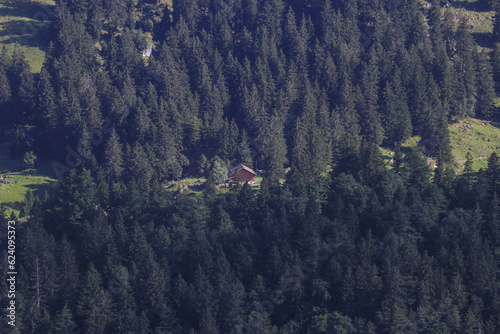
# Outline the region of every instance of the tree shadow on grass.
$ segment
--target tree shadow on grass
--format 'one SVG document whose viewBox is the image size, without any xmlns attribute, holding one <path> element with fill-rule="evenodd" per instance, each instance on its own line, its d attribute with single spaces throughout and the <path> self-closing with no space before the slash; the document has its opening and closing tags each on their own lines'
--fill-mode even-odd
<svg viewBox="0 0 500 334">
<path fill-rule="evenodd" d="M 491 8 L 486 4 L 482 1 L 472 1 L 462 0 L 460 1 L 450 1 L 451 7 L 456 8 L 461 8 L 468 11 L 483 12 L 487 12 L 491 11 Z"/>
<path fill-rule="evenodd" d="M 498 120 L 492 120 L 494 121 L 490 121 L 490 125 L 495 128 L 500 129 L 500 121 Z M 496 111 L 497 115 L 500 110 L 500 107 L 495 107 Z"/>
<path fill-rule="evenodd" d="M 54 191 L 57 185 L 57 181 L 53 180 L 48 180 L 44 183 L 40 184 L 30 184 L 24 185 L 24 187 L 33 192 L 34 196 L 40 198 L 42 201 L 46 193 L 50 194 L 53 190 Z"/>
<path fill-rule="evenodd" d="M 15 210 L 19 210 L 20 203 L 18 202 L 3 202 L 5 203 L 1 203 L 0 209 L 4 209 L 2 210 L 0 210 L 0 212 L 3 212 L 7 217 L 11 217 L 10 216 L 14 209 Z"/>
<path fill-rule="evenodd" d="M 494 37 L 492 33 L 472 33 L 473 37 L 478 45 L 481 47 L 486 48 L 493 48 L 494 44 Z"/>
<path fill-rule="evenodd" d="M 43 50 L 47 49 L 49 38 L 49 24 L 43 23 L 39 23 L 36 21 L 26 21 L 19 20 L 15 21 L 0 23 L 0 38 L 8 37 L 1 42 L 4 44 L 18 44 L 33 47 L 37 47 Z"/>
<path fill-rule="evenodd" d="M 16 0 L 3 0 L 2 3 L 3 6 L 0 9 L 0 17 L 10 16 L 12 17 L 33 19 L 38 20 L 42 19 L 46 19 L 54 13 L 55 7 L 54 5 L 48 5 L 41 2 L 35 1 L 30 2 L 26 1 Z"/>
</svg>

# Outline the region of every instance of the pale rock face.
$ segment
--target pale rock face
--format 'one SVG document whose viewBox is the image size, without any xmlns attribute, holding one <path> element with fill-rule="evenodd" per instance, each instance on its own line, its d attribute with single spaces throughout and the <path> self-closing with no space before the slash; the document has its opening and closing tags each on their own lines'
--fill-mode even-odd
<svg viewBox="0 0 500 334">
<path fill-rule="evenodd" d="M 150 57 L 152 53 L 152 44 L 150 44 L 148 48 L 144 50 L 143 51 L 141 55 L 143 56 L 141 57 Z"/>
</svg>

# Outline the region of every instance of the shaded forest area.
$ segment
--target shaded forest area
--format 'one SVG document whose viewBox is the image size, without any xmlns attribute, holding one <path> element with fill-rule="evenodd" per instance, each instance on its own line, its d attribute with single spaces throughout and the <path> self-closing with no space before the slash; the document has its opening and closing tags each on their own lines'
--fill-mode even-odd
<svg viewBox="0 0 500 334">
<path fill-rule="evenodd" d="M 500 329 L 500 158 L 492 153 L 485 170 L 472 172 L 470 155 L 460 176 L 455 174 L 447 125 L 468 116 L 497 121 L 500 113 L 494 105 L 495 81 L 500 81 L 500 44 L 490 53 L 478 46 L 465 19 L 457 20 L 435 0 L 427 10 L 416 0 L 240 0 L 189 0 L 169 2 L 118 0 L 59 0 L 50 30 L 51 43 L 40 74 L 32 74 L 23 54 L 0 53 L 0 103 L 1 139 L 13 133 L 12 155 L 20 157 L 27 152 L 55 160 L 60 183 L 57 189 L 43 198 L 27 196 L 20 213 L 28 221 L 18 226 L 18 318 L 13 333 L 402 333 L 498 333 Z M 260 191 L 252 191 L 248 184 L 236 186 L 225 193 L 217 192 L 219 166 L 241 163 L 264 170 Z M 165 196 L 164 181 L 183 177 L 209 175 L 201 196 Z M 398 145 L 415 134 L 422 137 L 421 148 L 403 152 Z M 394 164 L 389 170 L 381 157 L 380 144 L 394 149 Z M 438 161 L 434 174 L 427 165 L 426 155 Z M 7 273 L 6 255 L 0 262 L 1 272 Z M 2 227 L 0 238 L 6 240 L 6 229 Z M 8 298 L 2 293 L 0 303 L 4 306 Z M 484 4 L 496 9 L 496 0 Z"/>
</svg>

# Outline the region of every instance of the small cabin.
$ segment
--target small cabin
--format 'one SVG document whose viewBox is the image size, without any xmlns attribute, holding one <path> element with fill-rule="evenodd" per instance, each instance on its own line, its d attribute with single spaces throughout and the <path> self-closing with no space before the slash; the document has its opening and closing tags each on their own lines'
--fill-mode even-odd
<svg viewBox="0 0 500 334">
<path fill-rule="evenodd" d="M 239 164 L 230 170 L 228 174 L 229 180 L 231 182 L 248 182 L 250 183 L 255 182 L 255 177 L 257 174 L 255 171 L 248 167 L 242 164 Z"/>
</svg>

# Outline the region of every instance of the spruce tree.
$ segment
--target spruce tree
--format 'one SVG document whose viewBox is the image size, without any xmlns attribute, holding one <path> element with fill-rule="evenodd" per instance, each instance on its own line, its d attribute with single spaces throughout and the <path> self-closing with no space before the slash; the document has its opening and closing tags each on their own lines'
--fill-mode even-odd
<svg viewBox="0 0 500 334">
<path fill-rule="evenodd" d="M 253 158 L 248 136 L 245 130 L 243 129 L 241 133 L 240 140 L 239 144 L 237 148 L 238 156 L 239 161 L 244 164 L 252 168 L 253 168 Z"/>
<path fill-rule="evenodd" d="M 17 80 L 19 85 L 16 92 L 15 91 L 16 102 L 19 103 L 20 111 L 18 117 L 22 116 L 24 120 L 22 122 L 30 121 L 33 122 L 34 118 L 33 111 L 35 99 L 35 92 L 36 88 L 35 83 L 34 76 L 30 69 L 30 67 L 27 63 L 18 65 L 23 67 L 22 68 L 18 75 L 19 76 Z M 18 121 L 22 121 L 19 118 Z"/>
<path fill-rule="evenodd" d="M 10 112 L 9 101 L 11 100 L 12 94 L 11 88 L 9 82 L 7 75 L 3 67 L 0 67 L 0 107 L 1 105 L 0 112 L 0 119 L 4 125 L 8 123 L 10 116 Z"/>
<path fill-rule="evenodd" d="M 492 54 L 491 61 L 493 69 L 493 78 L 495 82 L 499 82 L 500 80 L 500 43 L 495 43 L 495 46 Z"/>
<path fill-rule="evenodd" d="M 11 98 L 12 94 L 11 89 L 7 75 L 3 67 L 0 67 L 0 103 L 5 106 L 7 101 Z M 3 108 L 2 108 L 2 110 L 8 110 Z"/>
<path fill-rule="evenodd" d="M 50 81 L 51 77 L 47 70 L 43 68 L 40 74 L 38 83 L 36 97 L 37 95 L 37 112 L 36 119 L 40 122 L 45 125 L 45 129 L 48 135 L 54 130 L 58 122 L 57 117 L 58 119 L 55 97 L 55 93 Z"/>
<path fill-rule="evenodd" d="M 493 79 L 493 70 L 489 59 L 485 52 L 481 52 L 479 55 L 478 66 L 478 77 L 477 96 L 476 115 L 484 119 L 492 119 L 497 117 L 496 107 L 494 106 L 495 90 L 495 83 Z"/>
<path fill-rule="evenodd" d="M 123 167 L 124 161 L 122 144 L 120 143 L 120 139 L 116 132 L 114 128 L 113 128 L 110 136 L 106 144 L 103 157 L 104 159 L 104 166 L 110 180 L 119 180 L 120 177 L 123 171 Z"/>
<path fill-rule="evenodd" d="M 472 155 L 470 151 L 468 151 L 466 155 L 466 161 L 464 164 L 464 168 L 463 170 L 464 174 L 468 175 L 472 173 L 473 169 L 472 168 L 473 164 L 473 160 Z"/>
<path fill-rule="evenodd" d="M 86 331 L 97 334 L 106 333 L 106 328 L 110 320 L 110 311 L 111 301 L 107 291 L 103 287 L 102 277 L 92 263 L 87 272 L 83 283 L 81 289 L 77 307 L 77 314 L 82 320 L 83 327 Z"/>
<path fill-rule="evenodd" d="M 379 78 L 377 44 L 373 44 L 370 50 L 369 58 L 367 64 L 363 70 L 362 88 L 362 101 L 360 104 L 360 119 L 362 127 L 362 134 L 366 139 L 379 145 L 381 144 L 384 136 L 378 106 L 379 105 L 378 100 L 379 91 L 378 84 Z"/>
<path fill-rule="evenodd" d="M 466 96 L 466 109 L 468 115 L 473 116 L 476 109 L 478 77 L 477 62 L 478 54 L 477 47 L 473 39 L 470 27 L 464 17 L 460 22 L 456 34 L 456 48 L 458 57 L 455 61 L 456 72 L 459 78 L 463 78 L 464 85 Z M 486 74 L 491 76 L 491 72 Z"/>
</svg>

